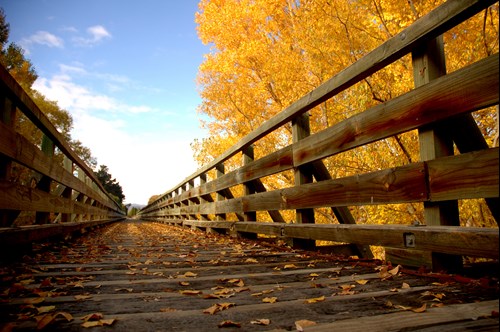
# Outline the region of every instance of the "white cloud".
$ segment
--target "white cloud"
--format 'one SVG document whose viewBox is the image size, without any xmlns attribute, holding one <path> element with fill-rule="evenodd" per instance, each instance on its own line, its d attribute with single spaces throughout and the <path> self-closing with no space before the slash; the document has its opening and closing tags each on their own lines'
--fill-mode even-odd
<svg viewBox="0 0 500 332">
<path fill-rule="evenodd" d="M 64 41 L 60 38 L 53 34 L 46 31 L 37 31 L 36 33 L 27 38 L 23 38 L 19 43 L 24 50 L 29 55 L 31 46 L 34 44 L 44 45 L 49 47 L 64 48 Z"/>
<path fill-rule="evenodd" d="M 85 38 L 81 37 L 77 37 L 73 38 L 73 40 L 77 46 L 92 46 L 102 41 L 102 40 L 111 38 L 113 36 L 101 25 L 98 25 L 87 28 L 86 32 L 90 36 Z"/>
<path fill-rule="evenodd" d="M 119 182 L 123 189 L 126 196 L 126 202 L 145 204 L 151 195 L 163 193 L 196 170 L 189 139 L 179 139 L 176 133 L 162 127 L 152 128 L 148 132 L 132 133 L 127 129 L 126 114 L 151 112 L 155 111 L 158 116 L 162 111 L 154 109 L 147 105 L 130 105 L 122 103 L 107 95 L 94 92 L 89 88 L 75 82 L 75 75 L 92 76 L 93 74 L 80 65 L 65 65 L 60 67 L 60 73 L 49 78 L 39 77 L 33 87 L 42 93 L 49 99 L 57 101 L 59 106 L 69 111 L 72 115 L 74 122 L 72 137 L 79 140 L 92 151 L 99 164 L 103 164 L 109 167 L 110 172 Z M 113 75 L 99 74 L 103 77 L 114 77 Z"/>
</svg>

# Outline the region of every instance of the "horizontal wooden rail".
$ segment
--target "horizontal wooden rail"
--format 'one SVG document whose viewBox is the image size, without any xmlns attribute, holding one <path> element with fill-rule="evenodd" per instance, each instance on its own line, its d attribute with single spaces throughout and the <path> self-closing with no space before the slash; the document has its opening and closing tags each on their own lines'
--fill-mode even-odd
<svg viewBox="0 0 500 332">
<path fill-rule="evenodd" d="M 294 103 L 250 133 L 229 149 L 141 210 L 138 215 L 144 219 L 242 234 L 259 234 L 291 239 L 293 245 L 310 248 L 314 240 L 354 243 L 361 254 L 368 253 L 370 245 L 429 253 L 429 260 L 421 264 L 447 268 L 446 261 L 458 262 L 456 255 L 467 255 L 498 259 L 498 228 L 486 229 L 460 227 L 458 200 L 484 199 L 497 223 L 499 219 L 499 149 L 488 145 L 474 120 L 473 113 L 499 104 L 499 54 L 493 54 L 446 75 L 441 35 L 497 1 L 450 0 L 429 13 Z M 304 113 L 365 79 L 411 52 L 415 86 L 413 90 L 365 110 L 360 110 L 353 116 L 315 133 L 309 133 L 309 118 Z M 420 160 L 383 169 L 376 169 L 334 179 L 326 166 L 326 159 L 388 138 L 415 131 L 420 139 Z M 357 225 L 348 207 L 398 204 L 402 203 L 421 204 L 427 227 L 417 227 L 385 225 Z M 292 144 L 271 152 L 261 151 L 262 157 L 254 161 L 253 144 L 285 125 L 292 125 Z M 293 171 L 294 183 L 287 183 L 276 189 L 266 188 L 264 178 L 281 174 Z M 340 224 L 315 224 L 315 213 L 324 208 L 330 208 Z M 224 175 L 225 163 L 241 152 L 243 165 L 235 166 L 235 159 L 230 160 L 232 169 Z M 422 79 L 418 74 L 422 65 L 437 67 L 424 70 L 439 73 Z M 274 223 L 256 219 L 260 212 L 268 212 Z M 295 220 L 285 220 L 283 214 L 293 210 Z M 454 154 L 453 143 L 460 154 Z"/>
<path fill-rule="evenodd" d="M 437 226 L 433 227 L 421 226 L 387 225 L 321 225 L 317 224 L 309 225 L 244 222 L 237 221 L 233 222 L 219 221 L 178 220 L 173 222 L 168 219 L 167 223 L 175 223 L 197 228 L 222 229 L 235 232 L 263 234 L 283 238 L 298 238 L 353 243 L 376 245 L 395 248 L 419 250 L 461 255 L 485 257 L 499 259 L 499 235 L 498 230 L 489 228 L 470 228 L 450 226 Z"/>
</svg>

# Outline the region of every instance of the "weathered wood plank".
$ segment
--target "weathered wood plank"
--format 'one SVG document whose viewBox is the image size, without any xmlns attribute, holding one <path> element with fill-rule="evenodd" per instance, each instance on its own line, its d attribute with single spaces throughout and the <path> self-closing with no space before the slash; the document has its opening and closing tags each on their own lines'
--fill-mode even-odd
<svg viewBox="0 0 500 332">
<path fill-rule="evenodd" d="M 490 149 L 462 154 L 455 156 L 445 157 L 428 161 L 430 197 L 431 201 L 438 201 L 456 199 L 461 199 L 499 197 L 499 147 Z"/>
<path fill-rule="evenodd" d="M 499 259 L 499 234 L 498 229 L 448 226 L 419 226 L 381 225 L 299 225 L 287 224 L 284 228 L 284 236 L 352 243 L 376 245 L 399 248 L 407 248 L 419 250 L 427 250 L 437 252 L 460 255 L 465 255 L 494 258 Z"/>
</svg>

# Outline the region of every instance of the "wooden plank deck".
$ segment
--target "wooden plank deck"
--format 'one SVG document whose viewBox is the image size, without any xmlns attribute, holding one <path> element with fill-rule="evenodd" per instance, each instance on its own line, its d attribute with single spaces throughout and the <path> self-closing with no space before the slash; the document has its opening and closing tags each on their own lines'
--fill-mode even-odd
<svg viewBox="0 0 500 332">
<path fill-rule="evenodd" d="M 424 275 L 376 261 L 363 261 L 323 255 L 247 240 L 241 240 L 163 224 L 128 220 L 105 226 L 71 241 L 36 246 L 33 253 L 13 262 L 3 261 L 0 266 L 0 331 L 44 329 L 76 331 L 86 330 L 85 325 L 99 325 L 93 330 L 134 331 L 210 331 L 227 330 L 256 331 L 288 331 L 292 330 L 319 331 L 461 331 L 469 330 L 498 331 L 498 276 L 474 280 L 456 276 L 429 274 Z"/>
</svg>

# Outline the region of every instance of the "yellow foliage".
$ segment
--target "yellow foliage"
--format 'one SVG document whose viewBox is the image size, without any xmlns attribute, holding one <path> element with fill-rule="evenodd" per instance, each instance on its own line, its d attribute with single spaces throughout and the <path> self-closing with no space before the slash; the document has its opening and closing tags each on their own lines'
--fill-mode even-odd
<svg viewBox="0 0 500 332">
<path fill-rule="evenodd" d="M 444 2 L 444 0 L 424 1 L 369 0 L 349 1 L 311 0 L 300 1 L 292 0 L 201 0 L 196 18 L 199 36 L 202 42 L 212 47 L 199 69 L 198 80 L 202 102 L 198 111 L 209 119 L 201 124 L 209 131 L 210 137 L 193 143 L 192 148 L 200 165 L 207 164 L 247 134 L 300 98 Z M 413 86 L 411 55 L 408 55 L 310 111 L 311 131 L 315 133 L 378 104 L 411 90 Z M 419 160 L 418 136 L 416 132 L 409 132 L 326 159 L 325 163 L 334 178 L 405 164 Z M 444 36 L 447 71 L 453 71 L 498 51 L 498 3 L 448 32 Z M 417 204 L 397 204 L 389 206 L 374 206 L 356 207 L 351 209 L 357 222 L 374 223 L 404 223 L 423 222 L 422 206 Z M 255 143 L 255 159 L 291 144 L 291 125 L 286 125 Z M 490 145 L 496 132 L 494 110 L 475 112 L 474 116 Z M 263 180 L 268 190 L 293 185 L 293 176 L 281 174 Z M 473 225 L 488 224 L 484 213 L 477 212 L 467 220 Z M 317 215 L 318 222 L 334 222 L 333 214 L 322 210 Z M 241 158 L 232 158 L 225 166 L 229 170 L 241 165 Z"/>
</svg>

